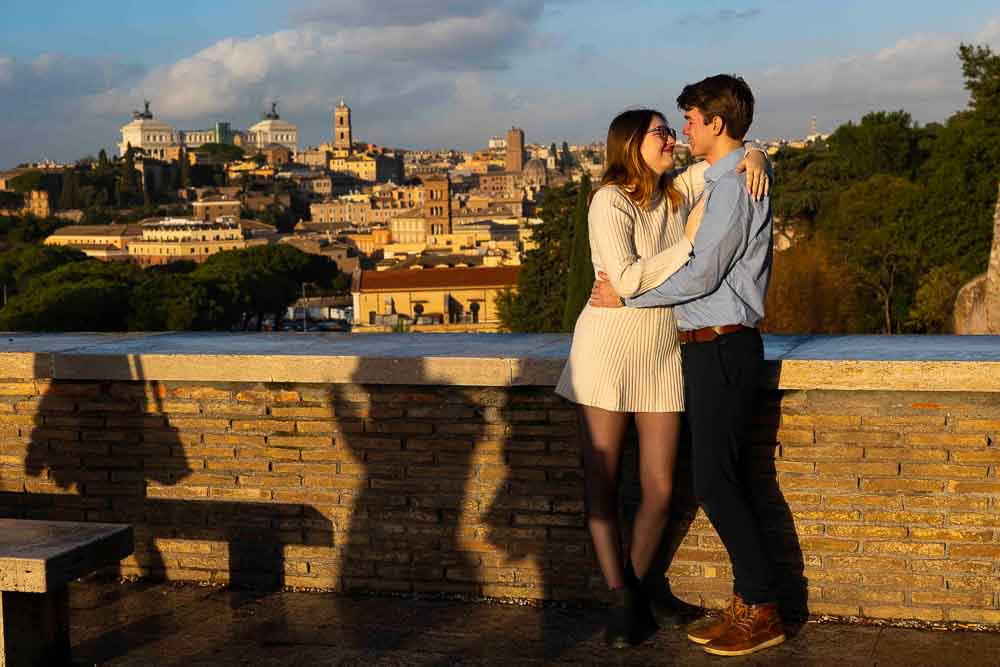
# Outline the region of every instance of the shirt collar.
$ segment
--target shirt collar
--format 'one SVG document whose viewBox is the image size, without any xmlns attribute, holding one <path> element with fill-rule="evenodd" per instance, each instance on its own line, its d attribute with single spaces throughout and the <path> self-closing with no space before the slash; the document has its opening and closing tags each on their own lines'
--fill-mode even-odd
<svg viewBox="0 0 1000 667">
<path fill-rule="evenodd" d="M 735 169 L 744 156 L 744 151 L 743 146 L 735 149 L 718 160 L 705 171 L 704 175 L 705 181 L 716 181 L 724 174 Z"/>
</svg>

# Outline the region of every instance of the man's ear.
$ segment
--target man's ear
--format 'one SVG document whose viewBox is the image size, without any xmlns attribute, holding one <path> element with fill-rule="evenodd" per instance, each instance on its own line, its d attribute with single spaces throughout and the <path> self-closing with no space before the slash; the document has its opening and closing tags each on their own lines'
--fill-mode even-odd
<svg viewBox="0 0 1000 667">
<path fill-rule="evenodd" d="M 716 136 L 720 136 L 724 133 L 725 129 L 725 123 L 721 116 L 716 115 L 712 119 L 710 124 L 712 129 L 713 134 Z"/>
</svg>

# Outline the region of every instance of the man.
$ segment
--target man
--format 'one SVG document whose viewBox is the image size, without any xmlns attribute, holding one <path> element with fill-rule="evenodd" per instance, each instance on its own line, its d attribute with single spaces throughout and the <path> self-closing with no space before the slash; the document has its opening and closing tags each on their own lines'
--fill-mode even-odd
<svg viewBox="0 0 1000 667">
<path fill-rule="evenodd" d="M 673 306 L 679 329 L 687 416 L 692 436 L 694 486 L 697 499 L 728 550 L 734 571 L 734 596 L 720 618 L 689 628 L 688 637 L 711 654 L 744 655 L 782 643 L 785 637 L 777 607 L 771 569 L 741 470 L 745 430 L 754 405 L 757 383 L 763 360 L 763 345 L 757 326 L 764 314 L 764 301 L 770 275 L 772 251 L 772 219 L 769 196 L 756 202 L 747 191 L 744 175 L 736 173 L 736 166 L 743 158 L 743 140 L 753 119 L 754 97 L 743 78 L 719 74 L 685 87 L 676 101 L 686 117 L 684 132 L 695 156 L 703 157 L 711 166 L 705 173 L 705 190 L 697 207 L 704 207 L 689 263 L 653 290 L 623 302 L 628 307 Z M 622 302 L 602 273 L 592 289 L 591 306 L 620 307 Z"/>
</svg>

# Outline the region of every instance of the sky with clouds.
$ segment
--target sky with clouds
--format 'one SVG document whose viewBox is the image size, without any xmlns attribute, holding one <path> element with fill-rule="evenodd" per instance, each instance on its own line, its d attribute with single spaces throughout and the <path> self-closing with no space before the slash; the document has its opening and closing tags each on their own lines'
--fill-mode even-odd
<svg viewBox="0 0 1000 667">
<path fill-rule="evenodd" d="M 200 129 L 222 120 L 246 129 L 276 99 L 282 116 L 299 125 L 302 146 L 330 140 L 330 110 L 342 96 L 354 110 L 355 137 L 391 146 L 476 148 L 514 124 L 524 128 L 529 141 L 588 141 L 602 138 L 612 115 L 629 106 L 652 105 L 679 122 L 674 100 L 682 85 L 721 71 L 745 76 L 759 100 L 752 137 L 801 137 L 814 114 L 822 132 L 876 109 L 906 109 L 920 122 L 942 120 L 968 102 L 956 53 L 960 42 L 985 43 L 1000 52 L 1000 9 L 994 0 L 944 3 L 921 0 L 702 0 L 698 3 L 670 0 L 292 0 L 189 0 L 179 3 L 152 3 L 133 0 L 48 0 L 43 13 L 35 1 L 5 0 L 5 17 L 0 32 L 0 168 L 37 159 L 72 160 L 103 147 L 114 154 L 120 127 L 147 97 L 156 116 L 179 129 Z"/>
</svg>

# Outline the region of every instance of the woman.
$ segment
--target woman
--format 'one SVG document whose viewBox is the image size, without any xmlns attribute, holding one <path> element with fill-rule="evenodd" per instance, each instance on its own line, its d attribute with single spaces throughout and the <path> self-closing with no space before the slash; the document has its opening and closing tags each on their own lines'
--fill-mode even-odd
<svg viewBox="0 0 1000 667">
<path fill-rule="evenodd" d="M 642 583 L 659 545 L 667 520 L 684 398 L 677 328 L 671 308 L 593 308 L 586 306 L 576 322 L 570 356 L 555 392 L 577 404 L 583 443 L 586 516 L 599 566 L 615 597 L 605 635 L 609 644 L 620 647 L 640 642 L 656 628 Z M 674 174 L 675 133 L 657 110 L 641 109 L 623 112 L 613 120 L 608 131 L 605 175 L 591 199 L 588 217 L 589 237 L 595 273 L 604 271 L 620 297 L 631 297 L 657 286 L 687 262 L 701 211 L 689 216 L 703 189 L 706 162 Z M 629 551 L 623 565 L 618 522 L 618 474 L 627 423 L 634 415 L 639 437 L 639 463 L 642 500 L 634 521 Z M 767 164 L 762 152 L 754 151 L 745 161 L 749 166 L 748 183 L 758 181 Z"/>
</svg>

